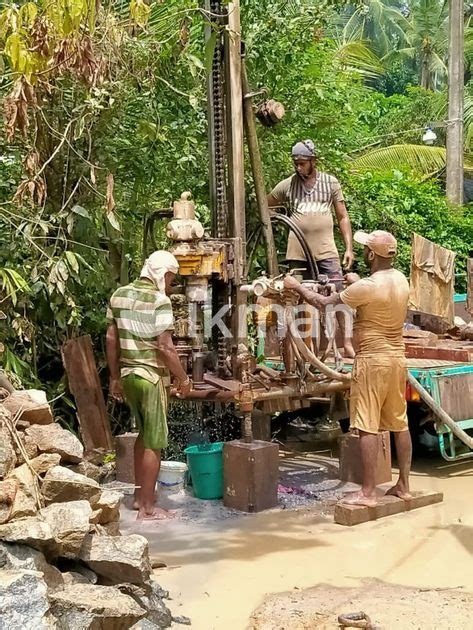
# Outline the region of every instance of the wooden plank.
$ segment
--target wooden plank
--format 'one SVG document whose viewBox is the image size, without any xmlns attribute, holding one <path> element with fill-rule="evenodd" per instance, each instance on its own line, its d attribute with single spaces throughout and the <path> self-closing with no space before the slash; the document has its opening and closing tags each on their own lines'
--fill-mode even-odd
<svg viewBox="0 0 473 630">
<path fill-rule="evenodd" d="M 462 362 L 470 362 L 473 358 L 473 352 L 469 347 L 465 346 L 462 348 L 435 346 L 416 346 L 408 345 L 406 348 L 406 358 L 417 358 L 435 360 L 440 360 Z"/>
<path fill-rule="evenodd" d="M 351 526 L 374 520 L 388 516 L 435 504 L 443 501 L 443 493 L 439 492 L 414 492 L 411 500 L 405 501 L 397 497 L 391 496 L 383 496 L 378 499 L 378 504 L 373 507 L 347 505 L 340 502 L 336 504 L 334 518 L 336 523 L 347 526 Z"/>
<path fill-rule="evenodd" d="M 473 398 L 470 393 L 473 391 L 473 373 L 448 376 L 438 379 L 439 392 L 440 396 L 440 405 L 449 416 L 455 421 L 462 420 L 467 420 L 473 418 Z"/>
<path fill-rule="evenodd" d="M 103 395 L 93 352 L 92 342 L 89 334 L 66 341 L 62 347 L 62 359 L 68 378 L 70 390 L 75 399 L 79 426 L 86 452 L 91 452 L 96 449 L 113 450 L 113 440 Z"/>
<path fill-rule="evenodd" d="M 217 388 L 222 389 L 226 391 L 238 392 L 240 389 L 240 382 L 236 380 L 232 379 L 228 379 L 228 380 L 220 378 L 208 373 L 204 373 L 204 382 Z"/>
</svg>

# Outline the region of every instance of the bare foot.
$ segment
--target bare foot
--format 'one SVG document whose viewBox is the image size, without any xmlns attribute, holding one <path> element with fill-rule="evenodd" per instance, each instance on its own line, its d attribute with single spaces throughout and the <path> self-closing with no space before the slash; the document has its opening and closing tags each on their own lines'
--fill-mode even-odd
<svg viewBox="0 0 473 630">
<path fill-rule="evenodd" d="M 396 484 L 388 490 L 385 494 L 387 495 L 391 495 L 396 496 L 404 500 L 408 500 L 412 499 L 412 494 L 407 490 L 398 484 Z"/>
<path fill-rule="evenodd" d="M 135 493 L 132 505 L 132 510 L 138 511 L 140 508 L 140 504 L 138 496 Z M 156 503 L 157 498 L 157 494 L 155 494 L 154 496 L 154 500 Z"/>
<path fill-rule="evenodd" d="M 377 499 L 375 495 L 371 496 L 367 496 L 362 493 L 362 490 L 357 492 L 348 494 L 339 501 L 339 503 L 350 505 L 356 505 L 370 507 L 375 507 L 377 504 Z"/>
<path fill-rule="evenodd" d="M 155 507 L 150 510 L 146 510 L 145 508 L 140 508 L 138 512 L 137 520 L 149 521 L 147 520 L 164 520 L 171 519 L 175 517 L 175 512 L 169 511 L 159 507 Z"/>
</svg>

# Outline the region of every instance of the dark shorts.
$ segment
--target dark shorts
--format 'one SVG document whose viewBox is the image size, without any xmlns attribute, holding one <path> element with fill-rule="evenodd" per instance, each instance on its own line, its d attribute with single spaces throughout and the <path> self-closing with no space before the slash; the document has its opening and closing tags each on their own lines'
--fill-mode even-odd
<svg viewBox="0 0 473 630">
<path fill-rule="evenodd" d="M 343 290 L 343 275 L 341 266 L 338 258 L 328 258 L 326 259 L 316 261 L 317 268 L 320 275 L 323 274 L 328 276 L 329 280 L 335 284 L 337 290 Z M 289 268 L 290 270 L 295 269 L 302 269 L 301 274 L 304 280 L 308 280 L 312 279 L 310 273 L 308 263 L 302 260 L 288 260 Z"/>
</svg>

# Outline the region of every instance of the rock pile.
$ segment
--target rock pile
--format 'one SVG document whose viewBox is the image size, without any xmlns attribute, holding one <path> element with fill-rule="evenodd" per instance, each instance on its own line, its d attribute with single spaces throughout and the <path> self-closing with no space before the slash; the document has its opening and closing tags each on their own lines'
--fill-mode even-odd
<svg viewBox="0 0 473 630">
<path fill-rule="evenodd" d="M 102 468 L 85 460 L 82 444 L 77 437 L 54 421 L 49 406 L 35 394 L 33 398 L 26 392 L 14 392 L 0 404 L 0 627 L 4 628 L 76 630 L 96 629 L 106 630 L 167 628 L 174 619 L 163 601 L 168 595 L 152 580 L 147 539 L 138 535 L 120 536 L 119 524 L 121 493 L 100 486 L 104 474 Z"/>
</svg>

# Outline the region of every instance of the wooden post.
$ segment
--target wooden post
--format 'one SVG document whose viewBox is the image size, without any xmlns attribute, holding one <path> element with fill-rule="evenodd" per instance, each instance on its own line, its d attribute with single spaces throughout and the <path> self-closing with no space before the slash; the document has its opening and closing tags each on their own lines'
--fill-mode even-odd
<svg viewBox="0 0 473 630">
<path fill-rule="evenodd" d="M 75 399 L 80 430 L 84 444 L 86 452 L 91 452 L 96 449 L 113 450 L 113 440 L 97 369 L 94 357 L 91 339 L 88 334 L 65 342 L 62 347 L 62 359 L 68 378 L 70 390 Z"/>
<path fill-rule="evenodd" d="M 469 314 L 473 316 L 473 258 L 469 258 L 467 261 L 467 309 Z"/>
<path fill-rule="evenodd" d="M 237 272 L 233 281 L 234 285 L 232 300 L 233 307 L 232 316 L 232 332 L 234 345 L 237 349 L 239 344 L 247 345 L 247 296 L 240 290 L 240 286 L 246 282 L 246 226 L 245 203 L 243 140 L 243 106 L 241 76 L 241 43 L 240 4 L 239 0 L 228 2 L 228 27 L 225 36 L 226 104 L 228 151 L 227 149 L 228 169 L 228 185 L 227 194 L 229 209 L 231 235 L 234 239 L 235 268 Z"/>
<path fill-rule="evenodd" d="M 248 96 L 250 92 L 248 82 L 245 63 L 242 59 L 242 70 L 243 106 L 245 126 L 245 131 L 252 170 L 257 202 L 262 224 L 263 233 L 265 238 L 267 250 L 267 258 L 268 272 L 270 276 L 277 276 L 279 272 L 278 267 L 277 255 L 271 223 L 262 168 L 261 158 L 256 130 L 255 119 L 253 110 L 252 99 Z"/>
</svg>

